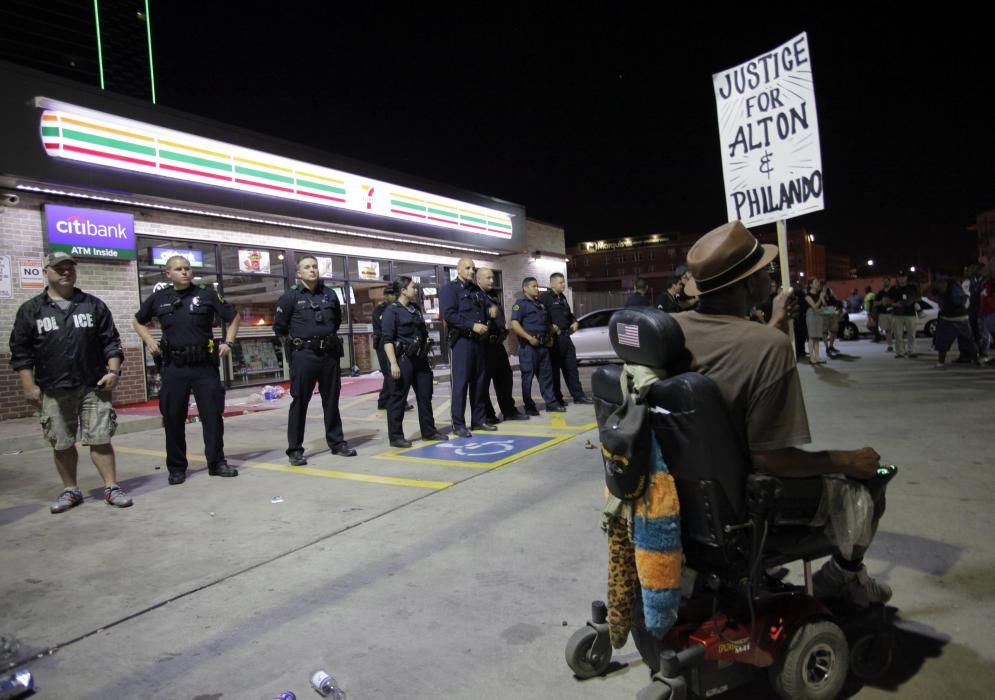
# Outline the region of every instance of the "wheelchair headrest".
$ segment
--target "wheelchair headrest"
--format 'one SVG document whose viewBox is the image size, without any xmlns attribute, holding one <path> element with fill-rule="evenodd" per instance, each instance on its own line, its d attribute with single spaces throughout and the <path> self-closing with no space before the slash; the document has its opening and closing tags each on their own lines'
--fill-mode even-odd
<svg viewBox="0 0 995 700">
<path fill-rule="evenodd" d="M 667 370 L 679 363 L 685 357 L 685 339 L 679 324 L 667 313 L 653 307 L 634 307 L 619 310 L 611 316 L 609 324 L 610 340 L 617 355 L 626 363 L 647 366 L 656 369 Z"/>
</svg>

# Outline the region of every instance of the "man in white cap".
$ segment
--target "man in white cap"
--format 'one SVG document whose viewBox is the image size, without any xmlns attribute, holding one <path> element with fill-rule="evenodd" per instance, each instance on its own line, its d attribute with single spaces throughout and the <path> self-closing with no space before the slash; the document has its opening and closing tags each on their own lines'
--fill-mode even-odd
<svg viewBox="0 0 995 700">
<path fill-rule="evenodd" d="M 783 290 L 774 300 L 770 322 L 766 326 L 747 320 L 750 309 L 765 300 L 770 292 L 770 266 L 777 254 L 776 246 L 760 244 L 741 222 L 735 221 L 713 230 L 698 240 L 688 253 L 687 262 L 692 278 L 686 285 L 687 293 L 698 297 L 698 309 L 673 316 L 684 332 L 692 368 L 715 381 L 729 408 L 734 425 L 741 427 L 741 436 L 750 453 L 753 469 L 784 479 L 785 490 L 797 488 L 810 496 L 807 510 L 813 526 L 831 524 L 826 533 L 839 532 L 841 527 L 858 535 L 847 538 L 830 536 L 837 551 L 815 576 L 815 594 L 821 598 L 847 598 L 859 605 L 886 602 L 892 595 L 889 587 L 870 578 L 862 562 L 884 508 L 884 487 L 876 477 L 880 456 L 870 447 L 854 450 L 803 451 L 796 446 L 812 442 L 795 357 L 787 331 L 786 294 Z M 858 514 L 844 524 L 836 506 L 842 502 L 851 507 L 838 509 Z"/>
<path fill-rule="evenodd" d="M 104 499 L 107 504 L 118 507 L 130 507 L 133 500 L 116 484 L 116 464 L 111 439 L 117 427 L 110 396 L 119 379 L 124 355 L 111 313 L 103 301 L 76 288 L 77 261 L 65 252 L 54 252 L 47 256 L 44 270 L 48 284 L 42 293 L 24 303 L 18 310 L 10 337 L 11 367 L 18 372 L 25 398 L 40 410 L 44 436 L 53 448 L 54 461 L 65 488 L 50 509 L 52 513 L 62 513 L 83 503 L 84 498 L 77 482 L 78 455 L 75 444 L 78 433 L 83 444 L 89 445 L 91 458 L 104 482 Z"/>
</svg>

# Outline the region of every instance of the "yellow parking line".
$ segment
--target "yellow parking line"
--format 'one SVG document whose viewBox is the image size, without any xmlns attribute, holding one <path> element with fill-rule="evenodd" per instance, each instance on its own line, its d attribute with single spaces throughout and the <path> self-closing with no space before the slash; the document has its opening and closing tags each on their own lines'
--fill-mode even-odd
<svg viewBox="0 0 995 700">
<path fill-rule="evenodd" d="M 439 490 L 451 487 L 454 482 L 420 480 L 371 475 L 333 470 L 319 469 L 245 460 L 231 460 L 234 464 L 267 470 L 310 475 L 345 480 Z M 160 457 L 166 457 L 166 452 L 114 445 L 115 450 L 125 453 Z M 188 455 L 188 460 L 206 464 L 206 459 L 198 455 Z"/>
</svg>

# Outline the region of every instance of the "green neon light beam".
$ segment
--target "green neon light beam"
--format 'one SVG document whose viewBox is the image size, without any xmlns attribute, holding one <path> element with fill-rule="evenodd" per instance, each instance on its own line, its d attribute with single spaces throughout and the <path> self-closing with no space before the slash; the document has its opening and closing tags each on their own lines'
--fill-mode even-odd
<svg viewBox="0 0 995 700">
<path fill-rule="evenodd" d="M 98 0 L 94 0 L 94 7 L 96 28 L 96 32 L 98 55 L 98 66 L 99 70 L 100 86 L 102 90 L 105 89 L 103 62 L 102 52 L 101 35 L 99 13 Z"/>
<path fill-rule="evenodd" d="M 152 45 L 149 5 L 149 0 L 145 0 L 145 13 L 147 32 L 149 55 L 150 76 L 152 99 L 152 103 L 156 105 L 156 94 L 154 72 Z"/>
</svg>

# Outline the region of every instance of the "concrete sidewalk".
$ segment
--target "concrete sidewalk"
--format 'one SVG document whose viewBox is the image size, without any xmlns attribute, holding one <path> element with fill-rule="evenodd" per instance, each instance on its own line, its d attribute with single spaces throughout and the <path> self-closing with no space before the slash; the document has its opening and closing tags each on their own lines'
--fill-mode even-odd
<svg viewBox="0 0 995 700">
<path fill-rule="evenodd" d="M 337 677 L 353 698 L 474 698 L 496 694 L 535 699 L 632 698 L 648 677 L 631 645 L 615 655 L 619 665 L 608 676 L 579 683 L 563 662 L 564 644 L 588 616 L 590 600 L 605 596 L 605 541 L 599 527 L 603 493 L 601 459 L 585 443 L 596 438 L 591 407 L 570 405 L 568 413 L 511 425 L 462 443 L 513 435 L 560 435 L 559 443 L 499 468 L 388 458 L 384 413 L 375 411 L 375 395 L 344 399 L 342 408 L 347 438 L 361 453 L 356 459 L 335 458 L 326 452 L 315 402 L 307 426 L 308 468 L 292 469 L 285 463 L 285 407 L 226 420 L 226 449 L 243 473 L 236 479 L 209 478 L 202 461 L 184 486 L 166 486 L 161 428 L 116 437 L 120 477 L 137 501 L 133 509 L 115 510 L 100 503 L 94 467 L 79 466 L 87 503 L 58 517 L 47 511 L 59 488 L 49 449 L 0 458 L 0 634 L 20 644 L 13 656 L 37 674 L 40 698 L 272 698 L 285 689 L 307 698 L 309 674 L 322 667 Z M 815 449 L 872 446 L 901 470 L 889 489 L 889 507 L 868 560 L 871 572 L 893 585 L 903 647 L 895 672 L 871 685 L 849 687 L 859 698 L 989 697 L 995 682 L 990 628 L 995 617 L 995 539 L 995 468 L 989 447 L 995 371 L 958 366 L 933 371 L 931 356 L 897 361 L 879 345 L 861 341 L 840 345 L 847 356 L 821 367 L 800 366 Z M 436 385 L 436 418 L 442 427 L 449 412 L 448 385 Z M 197 423 L 187 427 L 192 459 L 202 450 Z M 409 412 L 404 426 L 417 438 L 417 421 Z M 755 687 L 727 698 L 763 697 Z"/>
</svg>

